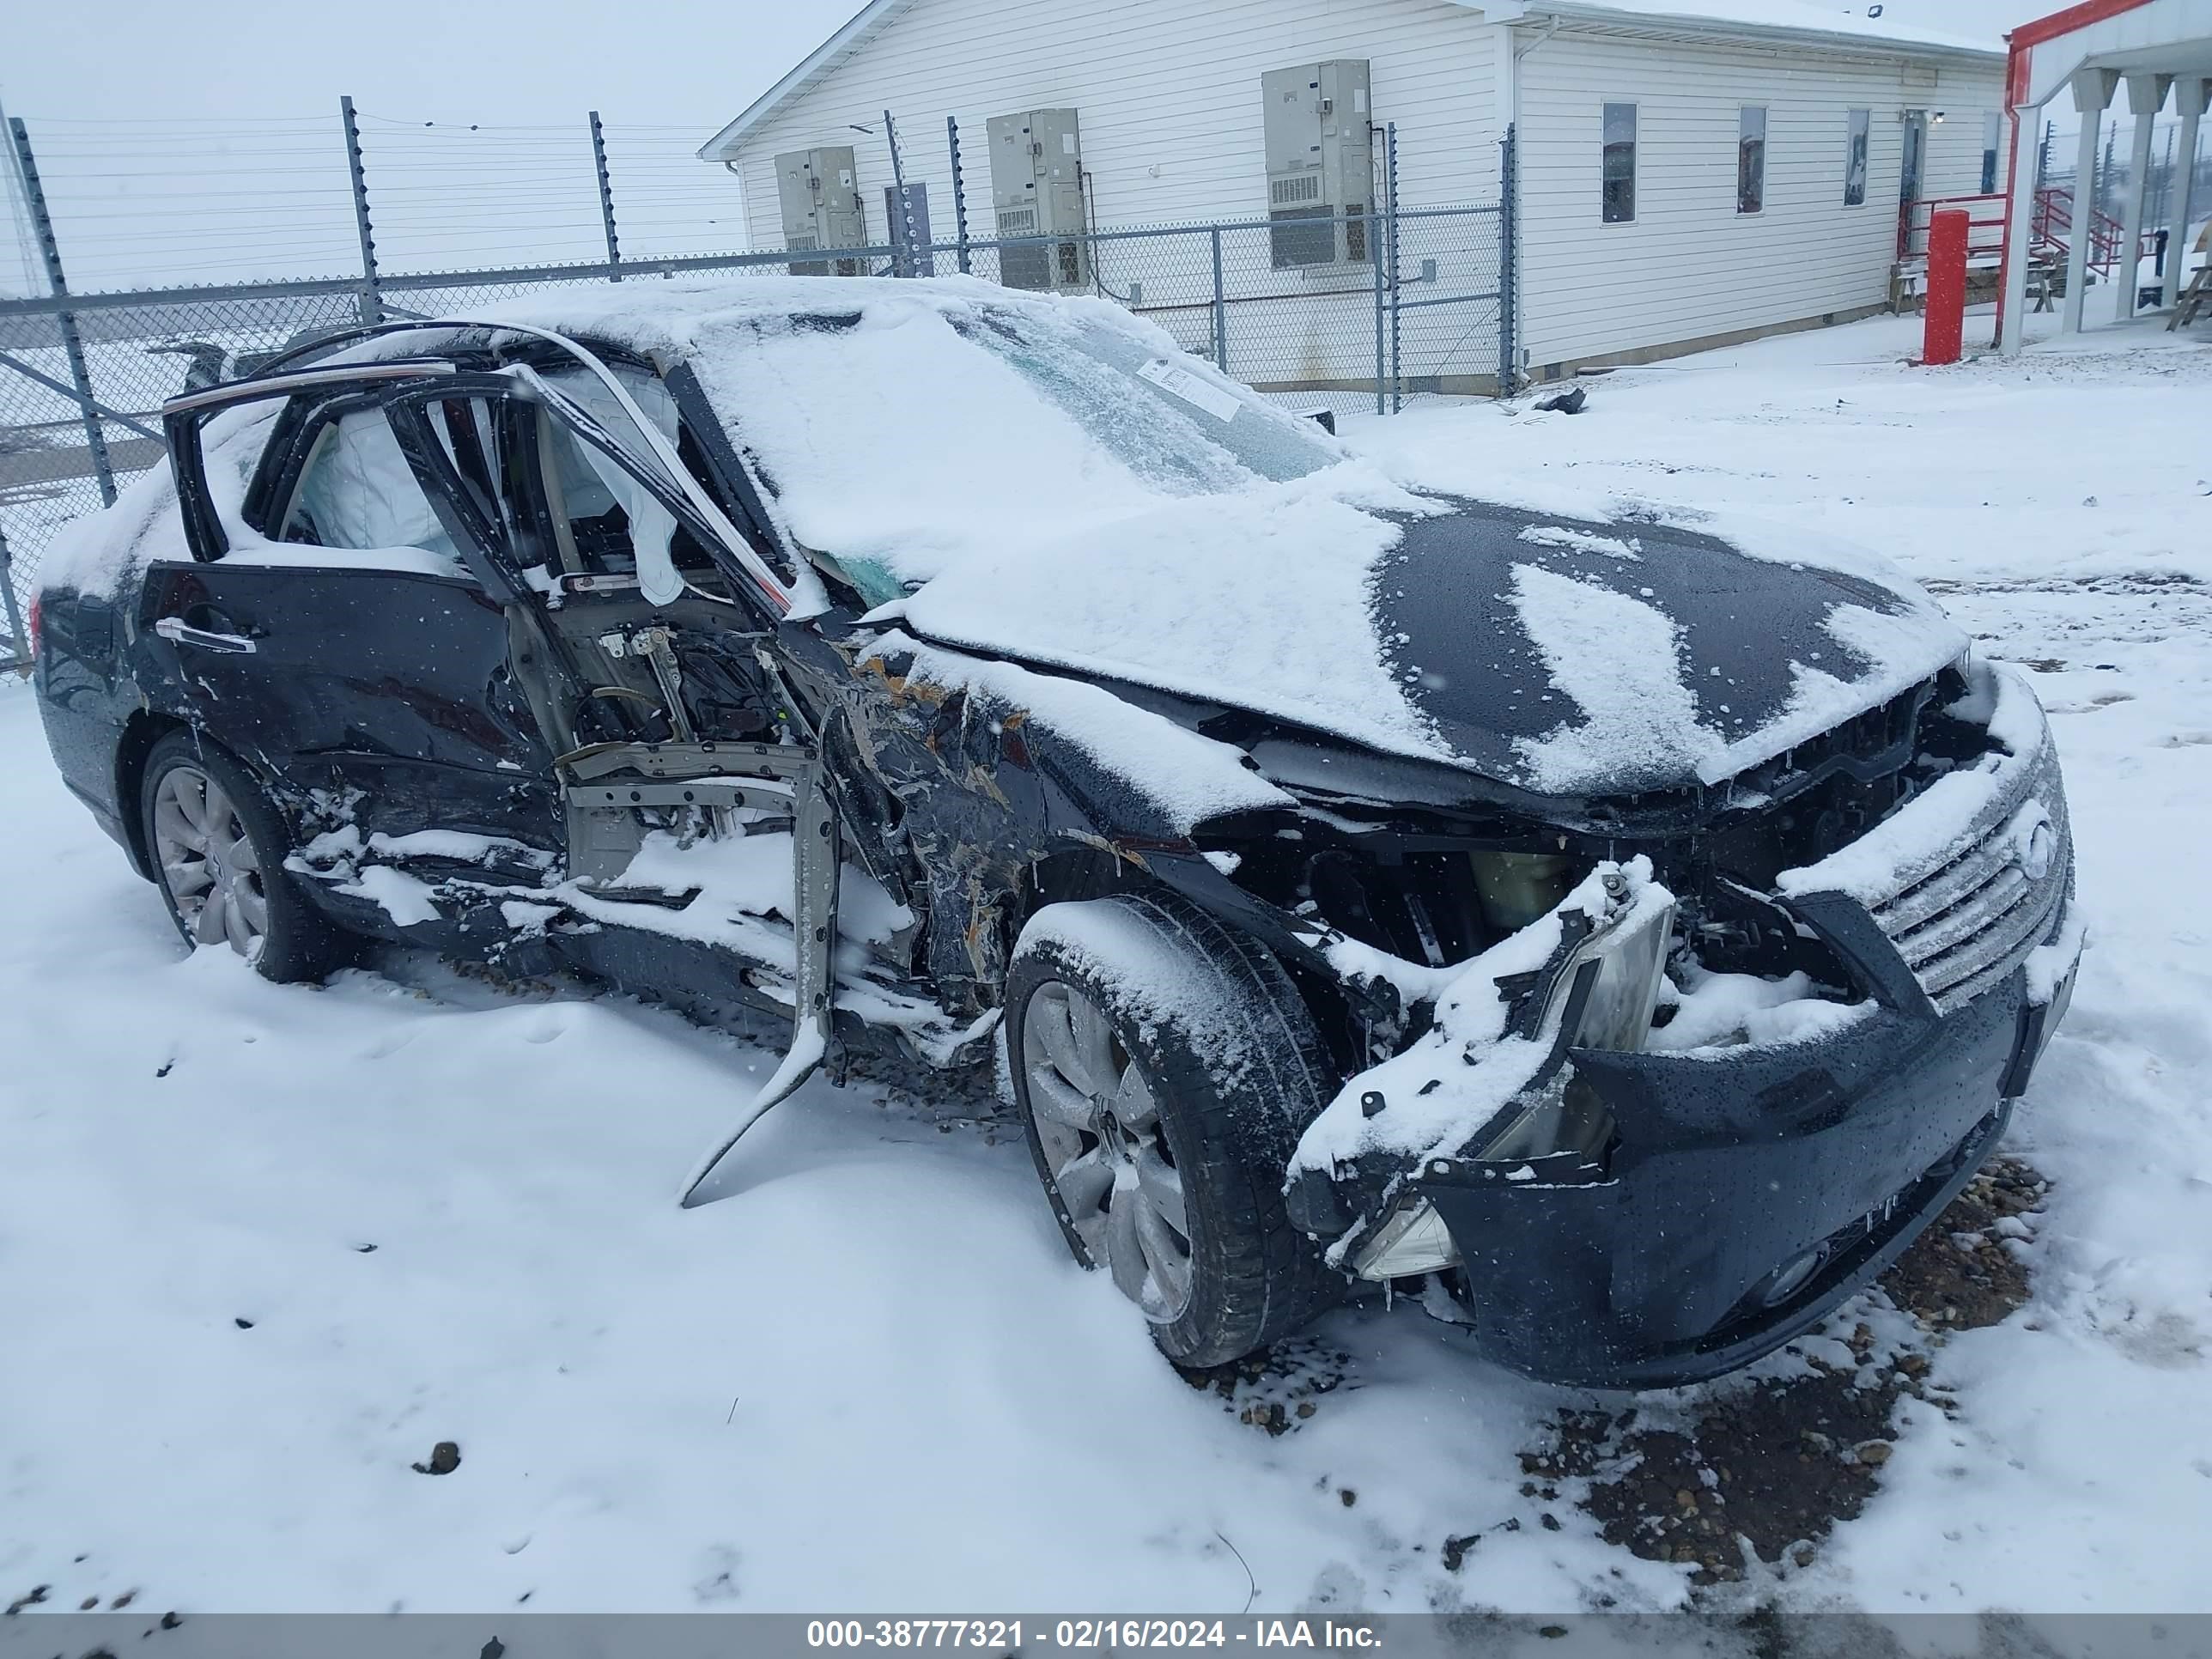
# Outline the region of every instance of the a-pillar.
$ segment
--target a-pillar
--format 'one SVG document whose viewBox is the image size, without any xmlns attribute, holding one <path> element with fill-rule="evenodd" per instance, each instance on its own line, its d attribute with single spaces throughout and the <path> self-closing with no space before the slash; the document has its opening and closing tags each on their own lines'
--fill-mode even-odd
<svg viewBox="0 0 2212 1659">
<path fill-rule="evenodd" d="M 2123 213 L 2122 243 L 2116 270 L 2118 291 L 2114 314 L 2116 320 L 2127 320 L 2136 314 L 2139 283 L 2139 267 L 2155 118 L 2165 100 L 2173 77 L 2165 75 L 2130 73 L 2124 76 L 2134 128 L 2130 179 Z"/>
<path fill-rule="evenodd" d="M 2103 115 L 2117 87 L 2118 72 L 2101 70 L 2077 70 L 2071 82 L 2075 105 L 2081 117 L 2074 184 L 2063 330 L 2072 334 L 2081 332 L 2088 275 L 2088 259 L 2097 210 L 2095 185 L 2098 151 L 2102 136 Z"/>
<path fill-rule="evenodd" d="M 2186 240 L 2193 210 L 2192 198 L 2200 126 L 2212 88 L 2212 78 L 2191 76 L 2180 79 L 2176 87 L 2177 106 L 2181 123 L 2176 152 L 2178 175 L 2174 182 L 2163 292 L 2164 304 L 2170 308 L 2177 303 L 2185 281 L 2189 254 Z"/>
</svg>

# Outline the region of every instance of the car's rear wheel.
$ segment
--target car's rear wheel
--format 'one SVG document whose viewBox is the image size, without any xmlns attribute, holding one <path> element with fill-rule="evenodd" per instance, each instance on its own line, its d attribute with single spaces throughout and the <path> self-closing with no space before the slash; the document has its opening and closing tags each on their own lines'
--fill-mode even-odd
<svg viewBox="0 0 2212 1659">
<path fill-rule="evenodd" d="M 1035 1160 L 1072 1252 L 1084 1266 L 1103 1269 L 1149 1320 L 1157 1343 L 1170 1359 L 1191 1367 L 1225 1364 L 1291 1332 L 1334 1299 L 1341 1285 L 1285 1217 L 1281 1187 L 1297 1138 L 1328 1098 L 1330 1085 L 1313 1022 L 1280 965 L 1264 949 L 1170 895 L 1124 895 L 1041 908 L 1024 930 L 1009 972 L 1006 1024 L 1012 1079 Z"/>
<path fill-rule="evenodd" d="M 243 766 L 219 750 L 178 732 L 160 740 L 149 756 L 140 793 L 143 833 L 157 883 L 179 930 L 189 944 L 225 945 L 270 979 L 283 982 L 322 978 L 345 958 L 343 937 L 313 906 L 283 866 L 291 843 L 282 820 Z"/>
</svg>

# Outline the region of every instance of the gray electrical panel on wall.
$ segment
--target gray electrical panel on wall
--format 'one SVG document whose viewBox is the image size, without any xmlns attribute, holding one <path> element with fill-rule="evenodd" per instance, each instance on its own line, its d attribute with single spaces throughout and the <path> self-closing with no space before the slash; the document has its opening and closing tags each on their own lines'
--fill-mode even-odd
<svg viewBox="0 0 2212 1659">
<path fill-rule="evenodd" d="M 1359 216 L 1372 211 L 1371 113 L 1368 61 L 1331 60 L 1267 72 L 1261 76 L 1273 264 L 1278 268 L 1366 262 L 1368 224 Z"/>
<path fill-rule="evenodd" d="M 867 246 L 865 218 L 852 147 L 831 146 L 778 155 L 775 166 L 786 248 L 792 251 L 854 249 Z M 795 275 L 828 275 L 832 262 L 793 262 L 789 268 Z M 835 261 L 837 275 L 861 275 L 860 260 Z"/>
<path fill-rule="evenodd" d="M 1006 286 L 1036 290 L 1081 289 L 1089 285 L 1088 252 L 1082 235 L 1086 229 L 1078 112 L 1073 109 L 1046 109 L 990 118 L 988 129 L 996 229 L 1000 238 L 1058 237 L 1068 240 L 1001 249 L 1000 279 Z"/>
</svg>

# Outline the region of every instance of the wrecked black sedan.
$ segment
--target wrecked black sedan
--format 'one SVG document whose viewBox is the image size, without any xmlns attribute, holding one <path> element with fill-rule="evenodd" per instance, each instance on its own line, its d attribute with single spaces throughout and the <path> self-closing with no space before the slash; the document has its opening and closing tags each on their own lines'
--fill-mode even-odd
<svg viewBox="0 0 2212 1659">
<path fill-rule="evenodd" d="M 1876 560 L 1644 518 L 1619 523 L 1437 495 L 1392 477 L 1103 303 L 1019 297 L 976 283 L 753 279 L 718 286 L 637 285 L 490 318 L 361 331 L 167 406 L 168 463 L 55 546 L 44 570 L 35 678 L 57 763 L 195 942 L 231 947 L 276 979 L 322 975 L 365 938 L 417 943 L 521 975 L 566 970 L 730 1018 L 788 1022 L 789 1054 L 730 1139 L 818 1067 L 835 1079 L 884 1049 L 945 1066 L 997 1058 L 1068 1247 L 1138 1304 L 1170 1358 L 1203 1366 L 1276 1340 L 1361 1281 L 1424 1288 L 1503 1364 L 1561 1382 L 1658 1386 L 1736 1366 L 1807 1328 L 1899 1253 L 1989 1153 L 2067 1000 L 2080 949 L 2065 800 L 2045 718 L 2021 678 L 1979 661 L 1928 599 Z M 726 1141 L 686 1190 L 724 1191 Z"/>
</svg>

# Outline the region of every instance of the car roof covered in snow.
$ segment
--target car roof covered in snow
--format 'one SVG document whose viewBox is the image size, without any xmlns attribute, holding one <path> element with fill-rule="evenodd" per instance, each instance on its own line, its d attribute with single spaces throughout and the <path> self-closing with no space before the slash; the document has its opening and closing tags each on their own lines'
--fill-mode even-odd
<svg viewBox="0 0 2212 1659">
<path fill-rule="evenodd" d="M 551 290 L 452 313 L 453 319 L 520 324 L 641 350 L 687 350 L 705 325 L 749 319 L 848 313 L 875 302 L 892 301 L 969 305 L 1065 305 L 1048 296 L 1029 295 L 973 277 L 795 276 L 765 269 L 761 272 L 592 286 Z M 435 343 L 437 337 L 412 331 L 384 337 L 375 348 L 380 354 L 400 354 Z"/>
</svg>

